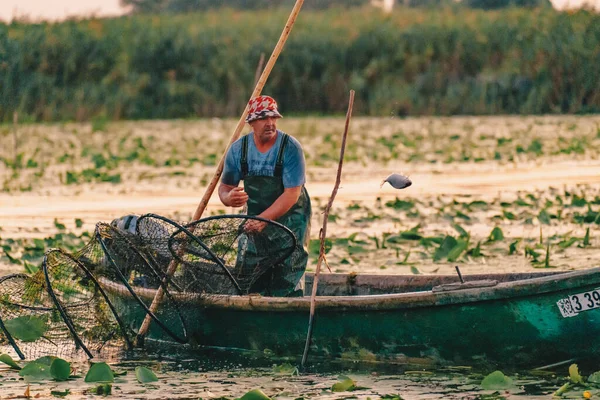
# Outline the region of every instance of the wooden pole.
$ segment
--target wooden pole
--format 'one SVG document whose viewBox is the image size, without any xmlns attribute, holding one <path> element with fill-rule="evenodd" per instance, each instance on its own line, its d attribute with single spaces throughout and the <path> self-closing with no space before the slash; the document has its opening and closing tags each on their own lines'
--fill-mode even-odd
<svg viewBox="0 0 600 400">
<path fill-rule="evenodd" d="M 320 248 L 316 271 L 314 275 L 310 305 L 310 312 L 307 336 L 301 364 L 302 369 L 305 365 L 312 336 L 313 325 L 315 310 L 316 296 L 321 266 L 325 256 L 325 243 L 328 218 L 329 212 L 337 193 L 340 183 L 347 136 L 352 112 L 355 92 L 351 89 L 345 127 L 342 139 L 339 162 L 335 184 L 330 198 L 324 212 L 323 221 L 323 225 L 320 231 Z"/>
<path fill-rule="evenodd" d="M 264 51 L 263 53 L 262 51 L 259 60 L 259 62 L 257 66 L 257 68 L 255 72 L 254 85 L 256 86 L 260 77 L 261 73 L 263 69 L 265 57 Z"/>
<path fill-rule="evenodd" d="M 255 87 L 250 99 L 259 96 L 290 34 L 304 1 L 305 0 L 297 0 L 277 43 Z M 203 196 L 192 218 L 193 221 L 200 219 L 220 179 L 224 166 L 225 157 L 230 146 L 238 139 L 245 124 L 245 120 L 248 113 L 248 103 L 242 114 L 219 163 L 216 171 Z M 152 318 L 147 314 L 138 332 L 136 340 L 136 344 L 140 344 L 148 331 Z M 155 313 L 164 296 L 164 292 L 161 285 L 159 287 L 149 309 L 151 313 Z M 167 269 L 167 279 L 173 276 L 179 264 L 177 260 L 172 260 Z"/>
</svg>

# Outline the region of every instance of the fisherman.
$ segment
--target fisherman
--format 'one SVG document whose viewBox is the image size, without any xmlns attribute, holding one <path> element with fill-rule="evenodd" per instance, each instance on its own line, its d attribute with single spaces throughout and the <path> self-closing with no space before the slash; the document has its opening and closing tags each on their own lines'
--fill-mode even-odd
<svg viewBox="0 0 600 400">
<path fill-rule="evenodd" d="M 277 129 L 277 120 L 282 117 L 278 110 L 276 101 L 270 96 L 259 96 L 250 100 L 246 121 L 252 129 L 250 133 L 233 143 L 226 155 L 222 177 L 218 192 L 223 205 L 234 207 L 247 206 L 247 214 L 279 222 L 287 227 L 295 234 L 297 241 L 296 252 L 301 255 L 287 260 L 268 273 L 268 279 L 260 279 L 251 288 L 251 292 L 280 297 L 303 296 L 303 279 L 308 259 L 307 244 L 310 229 L 311 207 L 309 196 L 305 188 L 305 158 L 300 143 L 293 137 Z M 251 220 L 244 226 L 247 232 L 260 232 L 265 228 L 266 222 Z M 244 183 L 243 188 L 238 186 L 241 179 Z"/>
</svg>

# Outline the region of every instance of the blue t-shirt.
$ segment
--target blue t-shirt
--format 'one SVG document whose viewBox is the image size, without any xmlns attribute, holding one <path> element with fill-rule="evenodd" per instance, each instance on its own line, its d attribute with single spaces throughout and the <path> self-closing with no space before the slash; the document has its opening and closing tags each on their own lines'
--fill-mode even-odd
<svg viewBox="0 0 600 400">
<path fill-rule="evenodd" d="M 305 184 L 305 159 L 300 143 L 294 138 L 290 136 L 284 153 L 282 177 L 284 188 L 291 188 L 301 186 Z M 278 130 L 277 138 L 275 143 L 267 152 L 263 153 L 259 152 L 255 145 L 252 132 L 248 134 L 248 176 L 273 176 L 278 153 L 282 140 L 282 132 Z M 224 164 L 224 168 L 221 181 L 226 185 L 237 186 L 242 178 L 241 165 L 242 137 L 233 143 L 227 153 Z"/>
</svg>

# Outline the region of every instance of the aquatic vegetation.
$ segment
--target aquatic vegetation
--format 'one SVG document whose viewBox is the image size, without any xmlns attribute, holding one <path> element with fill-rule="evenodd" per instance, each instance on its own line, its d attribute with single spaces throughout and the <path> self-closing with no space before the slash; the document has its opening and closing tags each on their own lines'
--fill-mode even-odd
<svg viewBox="0 0 600 400">
<path fill-rule="evenodd" d="M 109 365 L 104 362 L 98 363 L 93 363 L 87 373 L 85 377 L 85 382 L 114 382 L 114 374 L 112 370 Z"/>
<path fill-rule="evenodd" d="M 481 385 L 482 389 L 489 390 L 504 390 L 515 389 L 516 387 L 513 380 L 505 375 L 500 371 L 495 371 L 488 375 L 481 381 Z"/>
<path fill-rule="evenodd" d="M 147 383 L 159 381 L 155 373 L 149 369 L 145 367 L 141 366 L 139 366 L 135 368 L 135 372 L 136 378 L 137 379 L 139 383 Z"/>
</svg>

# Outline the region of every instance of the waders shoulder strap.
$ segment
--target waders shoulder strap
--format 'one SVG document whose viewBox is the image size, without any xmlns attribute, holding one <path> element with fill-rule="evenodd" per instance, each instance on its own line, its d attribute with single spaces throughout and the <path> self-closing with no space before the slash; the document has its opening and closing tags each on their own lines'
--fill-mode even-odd
<svg viewBox="0 0 600 400">
<path fill-rule="evenodd" d="M 283 133 L 282 140 L 282 142 L 280 146 L 278 154 L 274 171 L 274 176 L 276 177 L 280 177 L 282 176 L 283 168 L 283 161 L 285 148 L 286 148 L 289 140 L 289 136 L 287 134 Z"/>
<path fill-rule="evenodd" d="M 241 160 L 241 171 L 242 179 L 243 179 L 247 176 L 248 172 L 248 135 L 245 135 L 242 139 Z"/>
</svg>

